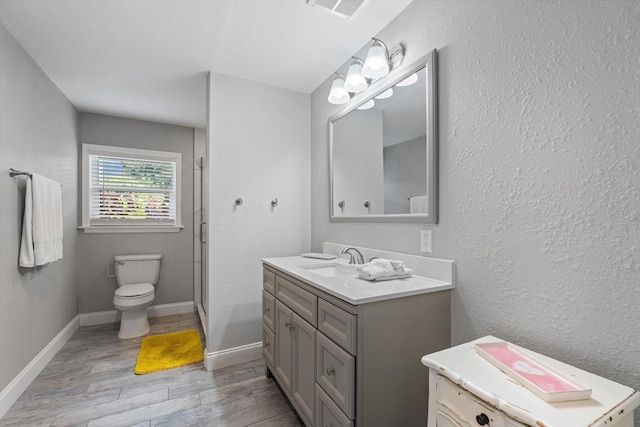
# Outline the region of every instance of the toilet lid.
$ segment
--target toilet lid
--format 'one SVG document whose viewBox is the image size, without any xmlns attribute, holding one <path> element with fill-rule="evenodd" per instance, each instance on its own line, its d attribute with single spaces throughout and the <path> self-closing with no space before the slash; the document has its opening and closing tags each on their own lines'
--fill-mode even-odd
<svg viewBox="0 0 640 427">
<path fill-rule="evenodd" d="M 125 285 L 118 288 L 115 293 L 116 296 L 126 298 L 136 297 L 140 297 L 148 295 L 154 291 L 153 285 L 146 283 L 135 284 Z"/>
</svg>

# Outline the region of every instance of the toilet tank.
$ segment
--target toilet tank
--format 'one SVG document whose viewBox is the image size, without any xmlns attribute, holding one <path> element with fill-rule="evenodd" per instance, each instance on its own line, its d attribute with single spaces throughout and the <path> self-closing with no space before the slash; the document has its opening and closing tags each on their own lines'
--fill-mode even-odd
<svg viewBox="0 0 640 427">
<path fill-rule="evenodd" d="M 140 283 L 149 283 L 153 285 L 157 283 L 159 275 L 161 256 L 160 254 L 135 254 L 133 255 L 119 255 L 115 256 L 115 271 L 117 286 Z"/>
</svg>

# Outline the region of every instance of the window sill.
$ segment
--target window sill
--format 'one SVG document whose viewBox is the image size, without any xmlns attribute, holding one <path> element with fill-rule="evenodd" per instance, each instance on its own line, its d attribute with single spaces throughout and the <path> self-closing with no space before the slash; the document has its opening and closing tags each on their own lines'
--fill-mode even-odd
<svg viewBox="0 0 640 427">
<path fill-rule="evenodd" d="M 101 233 L 175 233 L 180 231 L 185 227 L 182 225 L 180 226 L 78 226 L 78 229 L 83 231 L 88 234 Z"/>
</svg>

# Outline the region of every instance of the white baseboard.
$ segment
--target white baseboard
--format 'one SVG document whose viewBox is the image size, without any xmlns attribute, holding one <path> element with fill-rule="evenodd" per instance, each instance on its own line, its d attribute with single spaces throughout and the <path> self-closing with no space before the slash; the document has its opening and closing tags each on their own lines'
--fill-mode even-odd
<svg viewBox="0 0 640 427">
<path fill-rule="evenodd" d="M 259 359 L 262 357 L 262 342 L 255 343 L 210 353 L 209 354 L 205 348 L 205 367 L 207 371 L 211 371 Z"/>
<path fill-rule="evenodd" d="M 0 418 L 2 418 L 15 402 L 39 374 L 47 365 L 80 326 L 80 321 L 79 316 L 75 316 L 34 358 L 0 393 Z"/>
<path fill-rule="evenodd" d="M 194 302 L 192 301 L 188 301 L 186 302 L 176 303 L 151 306 L 147 308 L 147 315 L 149 318 L 169 315 L 190 313 L 195 311 Z M 109 310 L 111 311 L 106 311 L 90 313 L 85 313 L 79 314 L 80 320 L 80 326 L 89 326 L 112 323 L 116 323 L 120 321 L 120 313 L 116 310 Z"/>
</svg>

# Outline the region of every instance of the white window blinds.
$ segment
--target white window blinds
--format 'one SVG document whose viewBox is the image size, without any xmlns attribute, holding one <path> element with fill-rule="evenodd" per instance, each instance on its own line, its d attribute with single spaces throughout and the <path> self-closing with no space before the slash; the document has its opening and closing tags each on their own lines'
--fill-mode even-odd
<svg viewBox="0 0 640 427">
<path fill-rule="evenodd" d="M 176 187 L 176 162 L 119 157 L 104 155 L 89 155 L 90 165 L 89 178 L 90 183 L 89 194 L 90 204 L 89 208 L 91 225 L 103 225 L 142 224 L 148 225 L 163 224 L 174 224 L 176 220 L 176 206 L 177 202 Z"/>
</svg>

